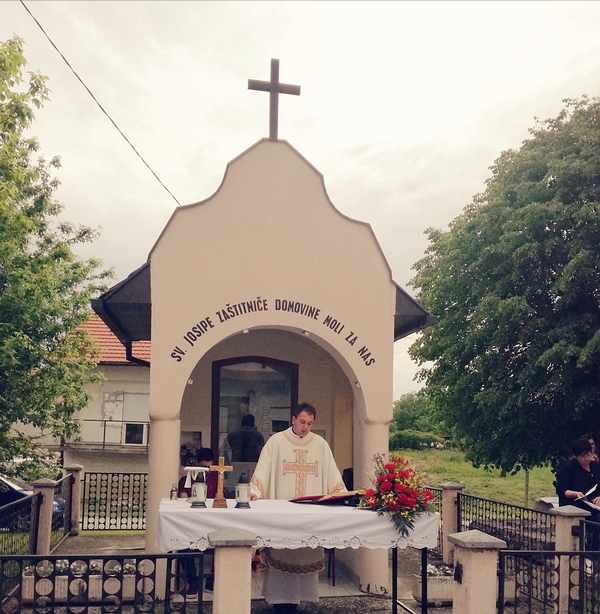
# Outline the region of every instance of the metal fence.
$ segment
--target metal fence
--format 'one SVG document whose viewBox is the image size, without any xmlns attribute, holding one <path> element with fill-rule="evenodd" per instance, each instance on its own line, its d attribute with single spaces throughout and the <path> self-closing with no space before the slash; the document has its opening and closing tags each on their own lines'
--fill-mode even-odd
<svg viewBox="0 0 600 614">
<path fill-rule="evenodd" d="M 550 513 L 459 493 L 457 501 L 457 532 L 476 529 L 505 541 L 509 550 L 553 550 L 555 546 L 555 516 Z"/>
<path fill-rule="evenodd" d="M 60 543 L 70 534 L 71 528 L 71 512 L 72 508 L 71 504 L 74 478 L 72 474 L 68 473 L 59 480 L 57 482 L 54 488 L 53 501 L 53 507 L 51 527 L 50 546 L 51 551 L 55 550 Z"/>
<path fill-rule="evenodd" d="M 146 525 L 147 473 L 85 473 L 82 486 L 82 528 L 97 530 L 144 530 Z"/>
<path fill-rule="evenodd" d="M 443 521 L 442 498 L 442 489 L 428 486 L 427 489 L 431 491 L 434 497 L 429 504 L 428 509 L 431 511 L 440 513 L 440 524 L 438 534 L 438 546 L 434 548 L 429 549 L 429 552 L 432 557 L 438 559 L 443 557 Z"/>
<path fill-rule="evenodd" d="M 41 556 L 0 556 L 0 611 L 4 614 L 31 613 L 36 612 L 70 614 L 85 612 L 164 613 L 179 612 L 203 614 L 204 556 L 202 552 L 163 555 L 111 556 L 83 556 L 79 555 Z M 195 573 L 194 582 L 198 583 L 199 594 L 190 592 L 190 565 L 194 566 Z"/>
<path fill-rule="evenodd" d="M 39 507 L 41 503 L 41 493 L 37 493 L 1 507 L 0 512 L 0 555 L 11 554 L 24 554 L 35 552 L 37 541 L 39 522 Z"/>
<path fill-rule="evenodd" d="M 600 610 L 600 552 L 525 551 L 501 550 L 499 554 L 499 585 L 498 614 L 598 614 Z"/>
</svg>

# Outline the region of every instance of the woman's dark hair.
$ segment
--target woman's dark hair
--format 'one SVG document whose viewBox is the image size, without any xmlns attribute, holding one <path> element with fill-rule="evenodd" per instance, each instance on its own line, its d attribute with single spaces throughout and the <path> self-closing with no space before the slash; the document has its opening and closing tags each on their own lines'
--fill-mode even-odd
<svg viewBox="0 0 600 614">
<path fill-rule="evenodd" d="M 210 461 L 214 462 L 215 459 L 215 455 L 212 449 L 208 448 L 201 448 L 197 450 L 196 456 L 198 461 Z"/>
<path fill-rule="evenodd" d="M 579 455 L 585 454 L 592 451 L 592 445 L 587 437 L 580 437 L 572 443 L 571 448 L 572 453 L 576 456 L 581 456 Z"/>
</svg>

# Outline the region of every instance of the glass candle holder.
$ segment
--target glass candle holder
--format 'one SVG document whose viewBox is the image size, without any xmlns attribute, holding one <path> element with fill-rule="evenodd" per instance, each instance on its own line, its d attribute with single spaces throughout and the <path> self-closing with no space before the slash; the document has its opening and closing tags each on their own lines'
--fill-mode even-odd
<svg viewBox="0 0 600 614">
<path fill-rule="evenodd" d="M 241 509 L 250 509 L 251 491 L 251 487 L 245 475 L 246 474 L 242 474 L 239 481 L 236 485 L 235 493 L 236 503 L 236 508 Z"/>
<path fill-rule="evenodd" d="M 204 476 L 204 472 L 200 472 L 196 479 L 192 484 L 191 489 L 191 501 L 192 499 L 191 507 L 198 508 L 206 508 L 207 490 L 207 484 Z"/>
</svg>

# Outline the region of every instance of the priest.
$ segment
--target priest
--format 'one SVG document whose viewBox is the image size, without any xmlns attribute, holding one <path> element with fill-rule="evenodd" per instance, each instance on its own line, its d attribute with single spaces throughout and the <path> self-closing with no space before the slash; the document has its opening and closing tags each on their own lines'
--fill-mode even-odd
<svg viewBox="0 0 600 614">
<path fill-rule="evenodd" d="M 311 431 L 316 419 L 316 409 L 308 403 L 302 403 L 293 409 L 291 427 L 270 437 L 262 450 L 251 481 L 252 498 L 279 499 L 289 499 L 309 495 L 329 494 L 345 491 L 345 486 L 328 443 L 321 437 Z M 264 599 L 279 614 L 295 613 L 300 601 L 318 601 L 319 573 L 324 567 L 323 548 L 287 550 L 266 548 L 263 552 L 266 568 L 263 586 Z"/>
</svg>

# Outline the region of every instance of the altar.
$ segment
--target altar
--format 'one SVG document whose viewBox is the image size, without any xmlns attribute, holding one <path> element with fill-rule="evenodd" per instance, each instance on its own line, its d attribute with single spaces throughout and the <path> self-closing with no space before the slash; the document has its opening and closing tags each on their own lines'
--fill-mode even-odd
<svg viewBox="0 0 600 614">
<path fill-rule="evenodd" d="M 224 529 L 239 530 L 250 533 L 256 541 L 253 547 L 289 548 L 319 547 L 342 549 L 348 548 L 393 549 L 412 547 L 420 549 L 437 547 L 440 518 L 439 513 L 423 513 L 416 518 L 414 528 L 407 537 L 400 536 L 390 519 L 369 510 L 343 506 L 292 503 L 284 500 L 264 500 L 252 501 L 250 509 L 235 509 L 235 500 L 227 500 L 227 508 L 213 508 L 211 499 L 207 503 L 207 509 L 192 508 L 189 501 L 162 499 L 159 506 L 158 548 L 163 552 L 191 549 L 203 551 L 211 547 L 209 535 Z M 392 611 L 397 612 L 397 556 L 392 556 Z M 250 566 L 246 565 L 246 573 L 250 577 Z"/>
<path fill-rule="evenodd" d="M 207 509 L 192 508 L 188 500 L 182 499 L 176 500 L 162 499 L 159 509 L 158 547 L 165 552 L 187 549 L 205 550 L 210 547 L 208 537 L 211 532 L 226 528 L 240 529 L 256 534 L 256 547 L 263 547 L 296 549 L 301 547 L 352 548 L 433 548 L 438 545 L 439 513 L 424 513 L 416 519 L 414 530 L 406 537 L 401 537 L 390 519 L 369 510 L 343 506 L 292 503 L 284 500 L 264 500 L 252 501 L 250 509 L 235 509 L 235 500 L 227 499 L 228 508 L 211 508 L 212 500 L 207 501 Z"/>
</svg>

